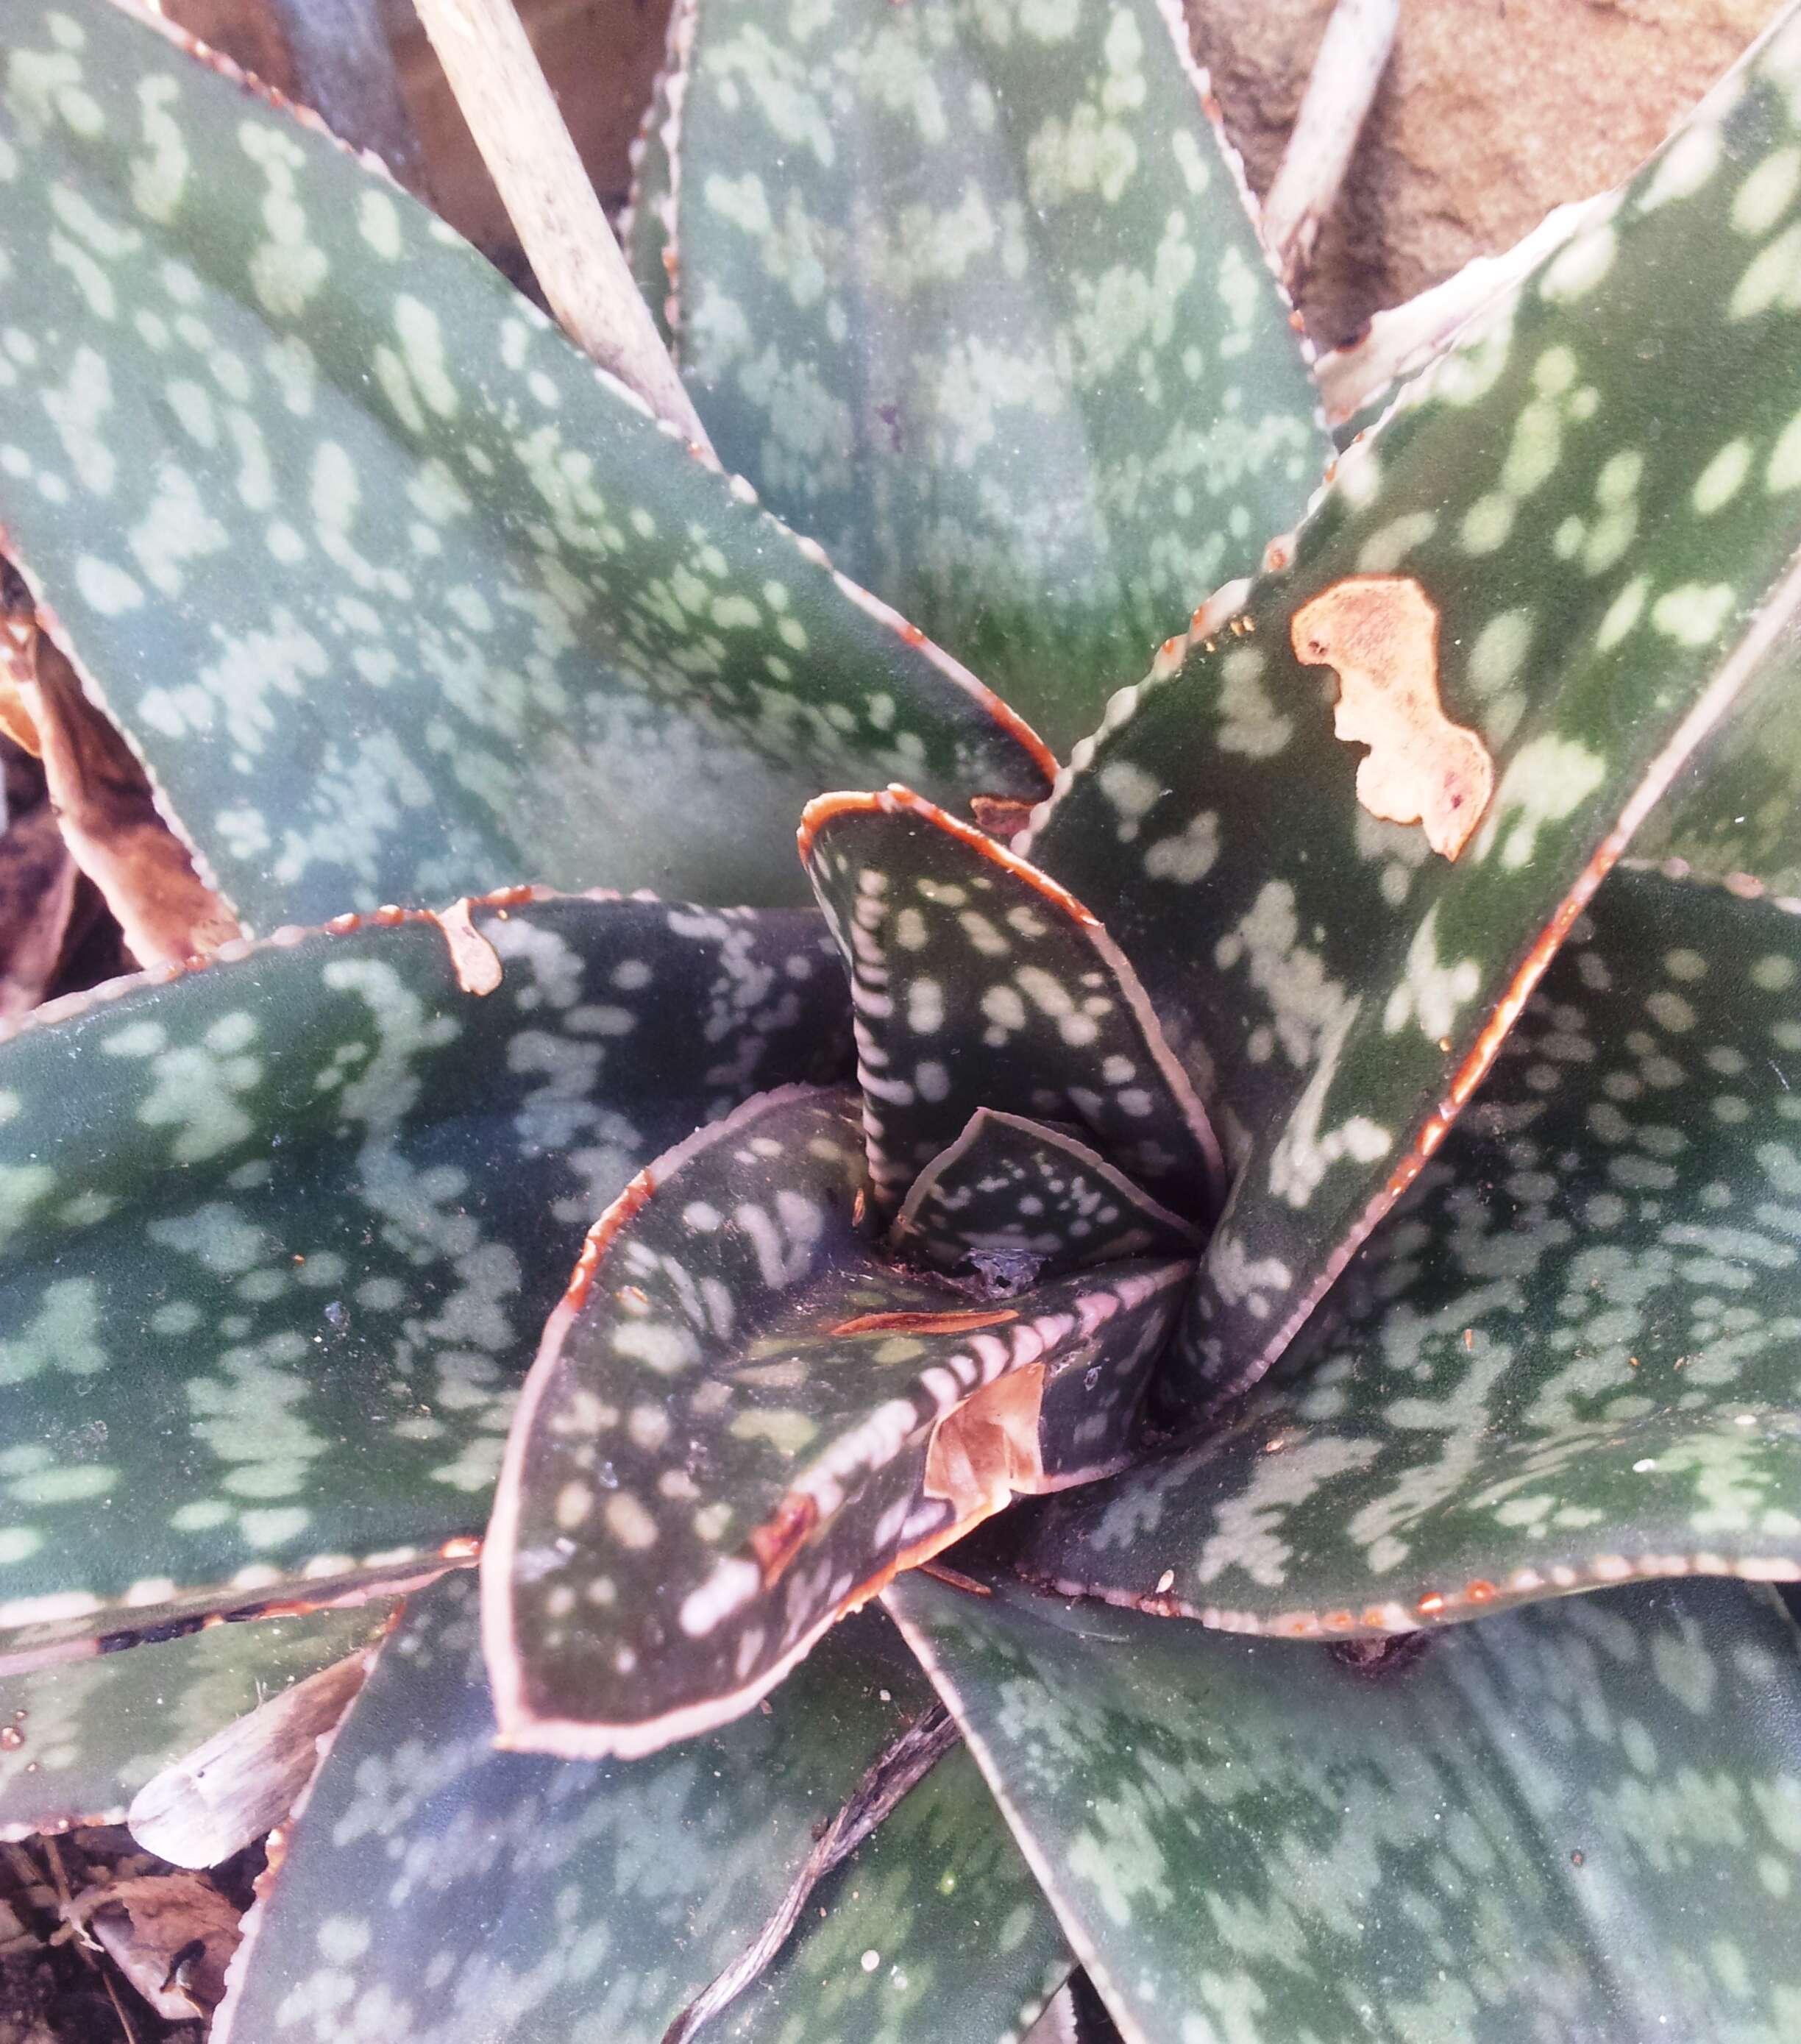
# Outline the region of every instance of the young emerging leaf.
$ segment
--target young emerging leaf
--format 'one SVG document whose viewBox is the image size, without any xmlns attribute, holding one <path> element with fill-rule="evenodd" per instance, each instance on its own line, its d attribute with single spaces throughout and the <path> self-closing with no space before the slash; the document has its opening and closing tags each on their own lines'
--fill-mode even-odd
<svg viewBox="0 0 1801 2044">
<path fill-rule="evenodd" d="M 1238 1177 L 1178 1343 L 1181 1389 L 1191 1407 L 1252 1381 L 1288 1341 L 1364 1235 L 1434 1151 L 1583 901 L 1708 728 L 1772 656 L 1801 603 L 1801 434 L 1795 371 L 1801 298 L 1790 286 L 1801 190 L 1788 171 L 1801 136 L 1801 23 L 1790 21 L 1740 67 L 1644 171 L 1407 392 L 1380 428 L 1342 457 L 1334 482 L 1231 620 L 1169 649 L 1146 682 L 1119 696 L 1031 840 L 1031 856 L 1098 913 L 1141 978 L 1172 1041 L 1209 1052 Z"/>
<path fill-rule="evenodd" d="M 1406 1630 L 1639 1573 L 1801 1577 L 1801 919 L 1711 888 L 1625 870 L 1611 878 L 1549 972 L 1477 1099 L 1395 1214 L 1345 1274 L 1327 1307 L 1233 1423 L 1186 1452 L 1143 1465 L 1038 1521 L 1023 1565 L 1041 1580 L 1236 1630 L 1308 1635 Z"/>
<path fill-rule="evenodd" d="M 884 1748 L 929 1708 L 931 1692 L 886 1620 L 871 1611 L 829 1640 L 761 1713 L 647 1762 L 575 1762 L 494 1751 L 493 1708 L 478 1646 L 474 1581 L 455 1576 L 414 1599 L 336 1742 L 301 1817 L 215 2031 L 216 2044 L 341 2044 L 352 2021 L 386 2044 L 479 2036 L 486 2044 L 659 2044 L 689 2003 L 755 1942 L 830 1820 Z M 877 1985 L 885 2002 L 918 2010 L 929 2033 L 954 2023 L 968 1960 L 908 1928 L 904 1907 L 848 1956 L 813 1908 L 805 1911 L 770 1981 L 719 2018 L 716 2032 L 752 2044 L 781 2044 L 776 2019 L 789 2010 L 808 2040 L 829 2038 L 828 2014 L 864 1987 L 861 1951 L 874 1944 L 885 1960 Z M 951 1865 L 989 1869 L 997 1898 L 1023 1917 L 1017 1936 L 985 1940 L 970 2044 L 1000 2044 L 1006 2025 L 982 2029 L 980 2008 L 1018 2008 L 1043 1991 L 1061 1943 L 980 1783 L 963 1773 L 960 1803 L 933 1797 L 934 1825 L 882 1861 L 894 1903 L 917 1903 L 935 1928 L 950 1909 L 920 1891 Z M 934 1790 L 936 1769 L 900 1807 Z"/>
<path fill-rule="evenodd" d="M 1173 3 L 959 0 L 898 8 L 883 0 L 774 11 L 758 0 L 682 0 L 672 20 L 669 106 L 640 165 L 647 193 L 632 228 L 654 302 L 673 287 L 673 322 L 686 378 L 721 457 L 838 562 L 990 678 L 1062 749 L 1090 728 L 1102 703 L 1208 590 L 1252 567 L 1265 537 L 1292 525 L 1330 451 L 1288 306 L 1264 261 L 1240 177 Z"/>
<path fill-rule="evenodd" d="M 1189 1216 L 1212 1211 L 1223 1193 L 1223 1162 L 1201 1099 L 1166 1042 L 1136 976 L 1095 916 L 1064 889 L 993 840 L 899 786 L 881 793 L 824 795 L 807 807 L 801 834 L 801 856 L 851 973 L 870 1176 L 878 1208 L 892 1212 L 920 1170 L 961 1134 L 970 1115 L 983 1107 L 1073 1122 L 1136 1183 Z"/>
<path fill-rule="evenodd" d="M 151 1626 L 164 1608 L 211 1609 L 255 1602 L 282 1583 L 409 1568 L 480 1532 L 523 1366 L 593 1216 L 659 1150 L 763 1085 L 839 1075 L 848 1062 L 843 982 L 817 916 L 808 912 L 695 911 L 639 901 L 545 898 L 524 889 L 429 920 L 389 916 L 232 947 L 205 970 L 144 975 L 52 1010 L 0 1050 L 0 1374 L 6 1408 L 0 1487 L 0 1627 L 92 1632 Z"/>
<path fill-rule="evenodd" d="M 1146 1376 L 1181 1298 L 1188 1266 L 1137 1260 L 1046 1282 L 1000 1305 L 896 1270 L 859 1233 L 866 1180 L 853 1093 L 795 1088 L 755 1099 L 643 1172 L 593 1230 L 572 1286 L 551 1320 L 514 1426 L 483 1565 L 489 1661 L 505 1742 L 574 1756 L 647 1752 L 736 1716 L 764 1694 L 833 1623 L 900 1570 L 924 1560 L 1021 1493 L 1087 1481 L 1126 1459 Z"/>
<path fill-rule="evenodd" d="M 446 899 L 513 873 L 576 888 L 601 883 L 729 901 L 793 898 L 780 848 L 799 806 L 820 785 L 900 772 L 952 801 L 1042 793 L 1049 755 L 985 688 L 758 509 L 752 494 L 704 465 L 573 348 L 470 247 L 329 138 L 195 62 L 109 0 L 12 0 L 0 98 L 0 279 L 31 279 L 32 335 L 0 356 L 0 528 L 92 692 L 125 728 L 217 882 L 255 928 L 355 905 Z"/>
<path fill-rule="evenodd" d="M 974 1113 L 962 1135 L 920 1173 L 896 1216 L 889 1245 L 903 1257 L 962 1278 L 978 1277 L 998 1293 L 1097 1263 L 1152 1253 L 1165 1257 L 1194 1254 L 1199 1235 L 1072 1135 L 1021 1117 L 981 1108 Z"/>
<path fill-rule="evenodd" d="M 1801 1869 L 1795 1627 L 1768 1592 L 1722 1585 L 1640 1587 L 1501 1617 L 1438 1641 L 1417 1663 L 1361 1670 L 1317 1648 L 1228 1639 L 1127 1612 L 1065 1606 L 1004 1583 L 977 1597 L 909 1577 L 888 1600 L 955 1714 L 1070 1941 L 1131 2044 L 1185 2044 L 1208 2034 L 1258 2038 L 1741 2038 L 1778 2044 L 1801 1997 L 1788 1891 Z"/>
</svg>

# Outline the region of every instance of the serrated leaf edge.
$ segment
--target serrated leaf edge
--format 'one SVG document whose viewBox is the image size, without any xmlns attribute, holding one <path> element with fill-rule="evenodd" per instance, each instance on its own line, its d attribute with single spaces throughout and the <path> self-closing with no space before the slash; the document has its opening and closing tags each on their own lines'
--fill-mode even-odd
<svg viewBox="0 0 1801 2044">
<path fill-rule="evenodd" d="M 1488 1616 L 1523 1603 L 1620 1586 L 1625 1583 L 1690 1577 L 1723 1578 L 1767 1584 L 1801 1581 L 1801 1561 L 1766 1555 L 1731 1555 L 1711 1549 L 1688 1553 L 1596 1554 L 1580 1562 L 1520 1567 L 1496 1581 L 1473 1577 L 1458 1587 L 1427 1591 L 1411 1604 L 1394 1598 L 1359 1609 L 1299 1608 L 1269 1616 L 1222 1606 L 1198 1604 L 1170 1593 L 1139 1593 L 1090 1585 L 1073 1577 L 1038 1575 L 1016 1564 L 1016 1573 L 1033 1588 L 1066 1598 L 1101 1603 L 1160 1618 L 1185 1619 L 1212 1630 L 1238 1635 L 1309 1641 L 1427 1631 Z"/>
<path fill-rule="evenodd" d="M 679 240 L 678 236 L 682 123 L 697 18 L 698 0 L 675 0 L 667 25 L 663 57 L 628 156 L 631 179 L 626 204 L 619 217 L 616 230 L 620 245 L 630 252 L 636 220 L 643 206 L 643 163 L 653 134 L 660 140 L 669 169 L 668 189 L 656 205 L 656 215 L 664 235 L 663 262 L 666 285 L 661 317 L 670 336 L 670 353 L 679 367 L 681 325 Z M 656 120 L 659 102 L 668 109 L 659 129 Z"/>
</svg>

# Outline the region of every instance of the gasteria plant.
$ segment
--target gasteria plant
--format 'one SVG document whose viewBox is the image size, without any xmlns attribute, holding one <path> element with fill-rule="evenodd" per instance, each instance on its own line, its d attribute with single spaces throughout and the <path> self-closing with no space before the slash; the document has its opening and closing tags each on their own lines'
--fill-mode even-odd
<svg viewBox="0 0 1801 2044">
<path fill-rule="evenodd" d="M 1801 13 L 1787 14 L 1643 171 L 1503 290 L 1338 455 L 1177 17 L 1158 0 L 680 0 L 641 157 L 630 250 L 728 480 L 589 364 L 450 232 L 331 139 L 104 0 L 11 0 L 0 22 L 0 524 L 35 613 L 13 636 L 28 712 L 65 663 L 129 740 L 240 937 L 37 1013 L 0 1053 L 0 1624 L 25 1741 L 0 1741 L 0 1821 L 16 1831 L 113 1809 L 152 1764 L 369 1633 L 334 1601 L 414 1587 L 298 1822 L 214 2028 L 231 2041 L 1007 2038 L 1079 1961 L 1131 2040 L 1795 2038 L 1801 2023 L 1790 1894 L 1801 1869 L 1801 1669 L 1774 1581 L 1801 1576 L 1801 853 L 1793 685 L 1801 536 Z"/>
</svg>

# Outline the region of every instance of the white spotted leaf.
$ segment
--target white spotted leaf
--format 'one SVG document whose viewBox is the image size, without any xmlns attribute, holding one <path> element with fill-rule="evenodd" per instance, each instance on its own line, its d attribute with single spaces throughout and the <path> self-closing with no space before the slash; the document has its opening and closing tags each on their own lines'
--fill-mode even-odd
<svg viewBox="0 0 1801 2044">
<path fill-rule="evenodd" d="M 502 1739 L 511 1746 L 576 1757 L 647 1753 L 747 1712 L 841 1618 L 900 1569 L 919 1564 L 1021 1493 L 1085 1483 L 1129 1460 L 1144 1388 L 1186 1286 L 1189 1263 L 1137 1258 L 1049 1280 L 1000 1302 L 895 1267 L 864 1230 L 867 1187 L 854 1092 L 787 1087 L 755 1098 L 650 1166 L 594 1226 L 566 1296 L 551 1317 L 515 1421 L 482 1563 L 488 1650 Z"/>
<path fill-rule="evenodd" d="M 378 1642 L 393 1608 L 379 1603 L 353 1608 L 289 1613 L 250 1622 L 211 1625 L 122 1651 L 60 1659 L 31 1671 L 0 1676 L 0 1838 L 123 1821 L 134 1795 L 155 1773 L 292 1685 Z"/>
<path fill-rule="evenodd" d="M 1039 794 L 1049 755 L 982 686 L 757 507 L 754 494 L 704 464 L 574 349 L 473 249 L 351 154 L 105 0 L 9 5 L 0 90 L 0 286 L 10 302 L 29 279 L 30 322 L 0 354 L 0 521 L 11 553 L 94 695 L 138 746 L 168 809 L 249 927 L 357 907 L 444 900 L 520 874 L 565 888 L 605 885 L 711 901 L 793 901 L 800 890 L 785 847 L 793 817 L 819 786 L 903 772 L 952 801 Z"/>
<path fill-rule="evenodd" d="M 294 1582 L 417 1570 L 480 1533 L 524 1366 L 593 1216 L 666 1144 L 764 1085 L 835 1076 L 849 1063 L 843 978 L 814 912 L 686 909 L 640 900 L 539 897 L 524 889 L 474 906 L 467 937 L 501 972 L 491 993 L 466 992 L 445 934 L 426 918 L 279 936 L 182 974 L 152 974 L 75 998 L 0 1046 L 0 1654 L 65 1632 L 132 1635 L 172 1612 L 253 1605 Z"/>
<path fill-rule="evenodd" d="M 1018 1289 L 1033 1280 L 1136 1254 L 1192 1255 L 1200 1239 L 1196 1230 L 1150 1197 L 1073 1135 L 1019 1116 L 978 1108 L 958 1139 L 926 1166 L 912 1184 L 889 1231 L 889 1245 L 903 1259 L 943 1270 L 954 1278 L 984 1279 L 996 1291 Z"/>
<path fill-rule="evenodd" d="M 1208 1214 L 1218 1204 L 1223 1163 L 1202 1098 L 1165 1038 L 1137 977 L 1092 912 L 1028 863 L 897 786 L 880 793 L 822 795 L 806 809 L 801 837 L 802 859 L 851 974 L 870 1178 L 877 1208 L 892 1212 L 921 1170 L 962 1134 L 970 1115 L 984 1108 L 1070 1123 L 1136 1184 L 1186 1216 Z"/>
<path fill-rule="evenodd" d="M 1434 1641 L 1419 1657 L 1361 1669 L 1321 1646 L 1233 1639 L 1137 1613 L 1058 1602 L 1003 1581 L 975 1596 L 912 1576 L 886 1600 L 953 1710 L 1077 1954 L 1130 2044 L 1357 2038 L 1381 2044 L 1546 2037 L 1625 2044 L 1663 2035 L 1787 2044 L 1801 1996 L 1791 1893 L 1800 1871 L 1796 1631 L 1770 1591 L 1728 1584 L 1643 1585 L 1489 1619 Z"/>
<path fill-rule="evenodd" d="M 1405 391 L 1380 426 L 1340 458 L 1334 479 L 1231 617 L 1211 617 L 1112 705 L 1021 849 L 1089 906 L 1133 966 L 1177 1048 L 1210 1060 L 1236 1182 L 1183 1327 L 1172 1388 L 1192 1409 L 1252 1382 L 1292 1336 L 1357 1245 L 1432 1152 L 1587 895 L 1709 728 L 1776 657 L 1801 606 L 1801 300 L 1783 266 L 1801 229 L 1801 189 L 1785 172 L 1801 136 L 1801 25 L 1791 19 L 1755 48 L 1640 174 Z"/>
<path fill-rule="evenodd" d="M 688 2004 L 755 1939 L 831 1819 L 884 1747 L 929 1708 L 931 1693 L 885 1619 L 874 1611 L 849 1622 L 773 1700 L 770 1710 L 643 1762 L 572 1762 L 494 1750 L 493 1708 L 478 1649 L 473 1581 L 453 1577 L 415 1599 L 341 1730 L 301 1819 L 216 2031 L 221 2044 L 341 2044 L 348 2009 L 385 2044 L 432 2044 L 478 2035 L 485 2044 L 658 2044 Z M 955 1751 L 939 1762 L 854 1856 L 824 1884 L 768 1973 L 700 2032 L 747 2044 L 883 2044 L 955 2032 L 962 2044 L 1003 2044 L 1069 1965 L 1055 1928 L 967 1756 Z"/>
<path fill-rule="evenodd" d="M 1468 1111 L 1300 1339 L 1227 1424 L 1042 1516 L 1025 1544 L 1020 1565 L 1039 1580 L 1239 1630 L 1310 1636 L 1400 1631 L 1634 1577 L 1713 1573 L 1801 1580 L 1801 917 L 1693 882 L 1625 870 L 1611 878 L 1550 969 Z"/>
<path fill-rule="evenodd" d="M 671 21 L 671 71 L 642 157 L 634 252 L 653 305 L 668 303 L 678 359 L 714 444 L 781 515 L 824 543 L 836 561 L 989 678 L 1061 750 L 1090 728 L 1105 699 L 1219 582 L 1254 568 L 1266 538 L 1293 524 L 1330 452 L 1302 347 L 1259 244 L 1240 175 L 1177 8 L 1161 0 L 940 0 L 771 8 L 759 0 L 682 0 Z"/>
</svg>

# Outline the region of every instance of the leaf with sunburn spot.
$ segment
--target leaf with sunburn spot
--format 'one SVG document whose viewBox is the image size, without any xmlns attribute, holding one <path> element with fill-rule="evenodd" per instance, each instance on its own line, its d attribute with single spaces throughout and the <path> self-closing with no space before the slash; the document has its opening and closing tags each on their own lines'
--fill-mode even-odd
<svg viewBox="0 0 1801 2044">
<path fill-rule="evenodd" d="M 1801 297 L 1787 286 L 1801 192 L 1789 171 L 1801 133 L 1791 25 L 1750 55 L 1632 182 L 1585 213 L 1577 232 L 1483 312 L 1356 446 L 1228 622 L 1167 648 L 1144 683 L 1116 697 L 1022 850 L 1101 917 L 1184 1055 L 1211 1055 L 1237 1179 L 1172 1352 L 1169 1396 L 1190 1417 L 1261 1375 L 1445 1132 L 1587 895 L 1706 733 L 1782 652 L 1801 609 L 1801 428 L 1795 423 Z M 1290 634 L 1325 594 L 1368 578 L 1411 583 L 1437 617 L 1438 690 L 1443 717 L 1474 735 L 1493 762 L 1495 792 L 1454 865 L 1433 854 L 1419 826 L 1377 821 L 1357 798 L 1371 766 L 1334 733 L 1330 676 L 1296 658 Z"/>
<path fill-rule="evenodd" d="M 860 1235 L 855 1217 L 866 1174 L 852 1092 L 792 1088 L 762 1096 L 693 1136 L 649 1169 L 651 1193 L 629 1194 L 595 1226 L 571 1292 L 552 1316 L 516 1420 L 482 1565 L 487 1642 L 501 1738 L 511 1746 L 577 1755 L 643 1753 L 728 1720 L 752 1706 L 846 1610 L 1009 1501 L 1012 1495 L 1089 1481 L 1126 1458 L 1147 1374 L 1182 1293 L 1186 1265 L 1138 1259 L 1053 1281 L 1018 1297 L 1003 1313 L 968 1312 L 941 1282 L 895 1269 Z"/>
<path fill-rule="evenodd" d="M 1021 1564 L 1041 1581 L 1244 1629 L 1327 1635 L 1446 1622 L 1627 1576 L 1698 1572 L 1801 1578 L 1801 1093 L 1791 1089 L 1801 917 L 1702 885 L 1625 870 L 1611 878 L 1550 969 L 1466 1114 L 1288 1354 L 1226 1427 L 1038 1516 Z"/>
</svg>

